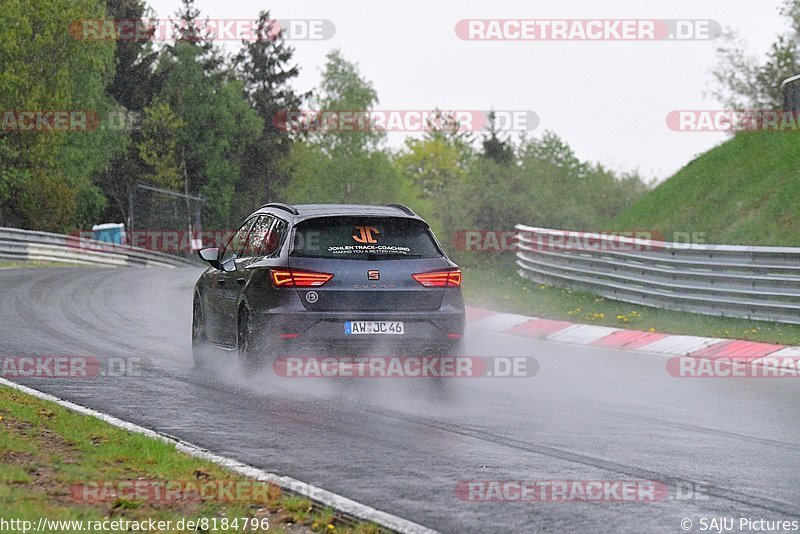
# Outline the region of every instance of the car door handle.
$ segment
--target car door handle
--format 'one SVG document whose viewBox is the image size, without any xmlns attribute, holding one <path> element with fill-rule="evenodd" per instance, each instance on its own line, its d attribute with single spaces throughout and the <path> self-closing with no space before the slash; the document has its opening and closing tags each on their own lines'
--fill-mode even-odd
<svg viewBox="0 0 800 534">
<path fill-rule="evenodd" d="M 246 283 L 246 279 L 244 278 L 237 278 L 236 281 L 236 283 L 240 285 L 244 285 Z"/>
</svg>

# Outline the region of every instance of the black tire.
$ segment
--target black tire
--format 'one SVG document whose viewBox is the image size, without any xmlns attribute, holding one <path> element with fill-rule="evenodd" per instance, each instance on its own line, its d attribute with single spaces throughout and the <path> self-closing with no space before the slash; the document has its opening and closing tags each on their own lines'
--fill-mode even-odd
<svg viewBox="0 0 800 534">
<path fill-rule="evenodd" d="M 432 356 L 439 357 L 447 359 L 452 358 L 459 358 L 463 357 L 465 352 L 464 345 L 462 340 L 455 340 L 441 345 L 433 352 Z M 432 391 L 434 400 L 441 401 L 449 399 L 450 381 L 452 377 L 441 376 L 431 377 Z"/>
<path fill-rule="evenodd" d="M 209 348 L 206 333 L 206 327 L 199 298 L 196 295 L 193 301 L 192 336 L 192 354 L 195 367 L 202 368 L 207 366 L 209 362 Z"/>
<path fill-rule="evenodd" d="M 266 358 L 256 343 L 249 312 L 246 308 L 242 308 L 239 314 L 237 338 L 237 346 L 240 365 L 242 372 L 247 376 L 254 374 L 263 368 Z"/>
</svg>

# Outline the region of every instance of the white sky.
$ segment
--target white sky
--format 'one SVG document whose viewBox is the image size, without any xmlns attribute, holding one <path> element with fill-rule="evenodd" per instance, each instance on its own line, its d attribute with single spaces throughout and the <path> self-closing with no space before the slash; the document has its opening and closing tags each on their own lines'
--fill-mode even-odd
<svg viewBox="0 0 800 534">
<path fill-rule="evenodd" d="M 534 134 L 550 128 L 567 141 L 582 159 L 596 161 L 617 170 L 639 170 L 648 177 L 666 178 L 700 153 L 725 139 L 724 134 L 673 132 L 664 124 L 668 111 L 679 109 L 718 109 L 721 105 L 703 95 L 710 85 L 710 69 L 716 64 L 716 41 L 604 42 L 496 42 L 462 41 L 455 36 L 456 21 L 471 18 L 531 18 L 714 19 L 724 27 L 738 29 L 747 42 L 751 53 L 762 56 L 784 25 L 777 10 L 782 0 L 602 0 L 432 0 L 269 0 L 197 0 L 196 5 L 211 19 L 255 18 L 260 10 L 269 10 L 275 19 L 328 19 L 337 26 L 333 39 L 322 41 L 292 41 L 302 72 L 294 86 L 301 91 L 316 88 L 327 51 L 339 47 L 347 58 L 358 63 L 362 75 L 376 85 L 382 109 L 477 109 L 534 110 L 542 121 Z M 171 17 L 180 5 L 179 0 L 146 0 L 161 18 Z M 404 134 L 392 134 L 389 145 L 401 146 Z M 226 47 L 235 48 L 237 43 L 225 43 Z"/>
</svg>

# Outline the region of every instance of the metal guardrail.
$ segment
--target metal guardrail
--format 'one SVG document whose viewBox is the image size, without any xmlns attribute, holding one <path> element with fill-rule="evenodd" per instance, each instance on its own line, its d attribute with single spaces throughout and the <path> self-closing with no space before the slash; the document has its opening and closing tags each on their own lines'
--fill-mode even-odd
<svg viewBox="0 0 800 534">
<path fill-rule="evenodd" d="M 71 264 L 116 267 L 138 266 L 143 267 L 165 267 L 195 266 L 199 264 L 189 259 L 135 247 L 130 247 L 73 236 L 10 228 L 0 227 L 0 259 L 23 261 L 46 261 Z"/>
<path fill-rule="evenodd" d="M 800 324 L 800 247 L 765 247 L 675 243 L 603 234 L 564 231 L 532 227 L 520 224 L 516 226 L 518 251 L 515 257 L 519 275 L 539 283 L 587 291 L 611 299 L 660 308 L 711 315 Z"/>
</svg>

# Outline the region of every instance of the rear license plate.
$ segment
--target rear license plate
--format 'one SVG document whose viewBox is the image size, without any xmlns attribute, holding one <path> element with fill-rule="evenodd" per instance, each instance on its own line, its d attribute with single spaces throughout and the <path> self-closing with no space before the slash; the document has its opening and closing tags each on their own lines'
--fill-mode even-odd
<svg viewBox="0 0 800 534">
<path fill-rule="evenodd" d="M 389 321 L 348 321 L 344 323 L 345 335 L 370 334 L 399 335 L 404 334 L 404 326 L 403 322 Z"/>
</svg>

